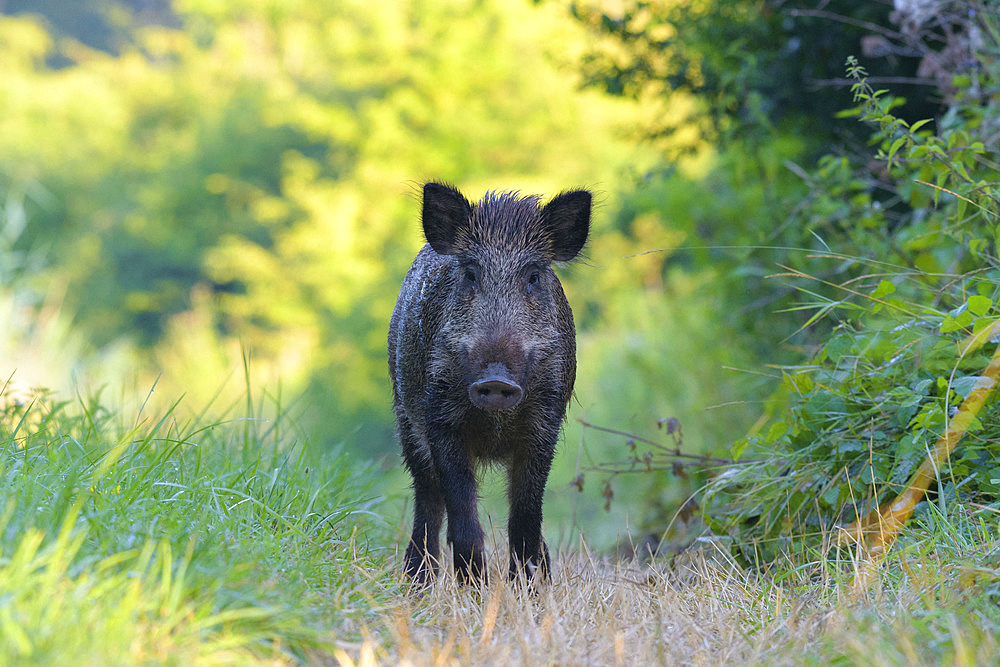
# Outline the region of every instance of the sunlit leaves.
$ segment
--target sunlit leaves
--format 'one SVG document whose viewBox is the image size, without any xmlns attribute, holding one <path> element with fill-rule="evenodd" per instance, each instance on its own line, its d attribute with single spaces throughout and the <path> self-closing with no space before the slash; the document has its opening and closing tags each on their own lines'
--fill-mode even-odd
<svg viewBox="0 0 1000 667">
<path fill-rule="evenodd" d="M 12 183 L 39 183 L 54 193 L 50 205 L 33 207 L 24 245 L 46 246 L 53 281 L 66 286 L 64 303 L 80 332 L 99 347 L 136 345 L 162 360 L 151 371 L 208 401 L 222 378 L 181 369 L 225 369 L 224 359 L 242 346 L 254 351 L 257 370 L 295 390 L 311 387 L 323 436 L 338 440 L 362 421 L 379 433 L 378 447 L 392 448 L 384 363 L 385 329 L 400 280 L 421 241 L 412 184 L 429 177 L 457 181 L 477 196 L 487 188 L 515 188 L 550 194 L 574 185 L 612 184 L 637 152 L 619 132 L 635 114 L 635 105 L 580 89 L 570 61 L 584 46 L 585 32 L 560 5 L 452 0 L 373 3 L 357 1 L 181 0 L 172 4 L 175 21 L 128 31 L 119 53 L 93 52 L 51 37 L 40 20 L 0 16 L 0 190 Z M 55 55 L 67 62 L 58 70 L 46 64 Z M 658 226 L 642 235 L 657 239 Z"/>
</svg>

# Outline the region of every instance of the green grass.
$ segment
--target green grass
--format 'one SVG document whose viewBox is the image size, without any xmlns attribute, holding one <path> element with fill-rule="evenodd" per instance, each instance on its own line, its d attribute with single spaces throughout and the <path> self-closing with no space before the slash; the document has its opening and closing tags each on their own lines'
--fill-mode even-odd
<svg viewBox="0 0 1000 667">
<path fill-rule="evenodd" d="M 493 575 L 485 591 L 459 587 L 449 570 L 422 596 L 405 595 L 396 552 L 402 532 L 378 516 L 391 506 L 373 493 L 382 474 L 338 451 L 318 452 L 297 438 L 279 401 L 268 399 L 270 418 L 252 401 L 228 412 L 245 416 L 212 422 L 198 416 L 185 417 L 183 404 L 152 414 L 147 407 L 109 409 L 99 397 L 67 401 L 42 393 L 24 403 L 0 393 L 0 664 L 352 664 L 441 664 L 456 660 L 464 664 L 647 664 L 681 662 L 759 664 L 990 664 L 1000 655 L 1000 541 L 996 515 L 986 507 L 925 505 L 888 558 L 873 586 L 860 594 L 851 588 L 857 555 L 828 548 L 803 562 L 801 549 L 763 572 L 741 567 L 721 542 L 695 543 L 701 547 L 660 563 L 614 562 L 592 554 L 581 539 L 575 549 L 556 554 L 553 581 L 529 596 L 505 581 L 505 535 L 495 530 L 489 554 Z"/>
<path fill-rule="evenodd" d="M 260 405 L 239 406 L 245 416 L 218 422 L 183 416 L 182 404 L 154 415 L 142 407 L 129 411 L 107 409 L 97 397 L 65 402 L 43 393 L 23 402 L 0 392 L 0 664 L 129 664 L 140 662 L 242 661 L 272 658 L 294 661 L 334 650 L 337 641 L 354 640 L 380 602 L 393 597 L 398 577 L 385 576 L 386 557 L 369 549 L 371 535 L 388 535 L 387 527 L 372 511 L 374 470 L 339 451 L 318 452 L 296 437 L 279 408 L 271 410 L 277 417 L 260 418 Z"/>
</svg>

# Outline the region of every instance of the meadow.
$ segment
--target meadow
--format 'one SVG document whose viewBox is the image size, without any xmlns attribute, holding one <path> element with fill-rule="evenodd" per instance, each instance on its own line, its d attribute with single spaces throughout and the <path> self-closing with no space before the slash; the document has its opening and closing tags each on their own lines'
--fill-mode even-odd
<svg viewBox="0 0 1000 667">
<path fill-rule="evenodd" d="M 766 572 L 748 568 L 735 561 L 724 539 L 704 537 L 676 558 L 617 558 L 591 550 L 584 535 L 556 555 L 552 580 L 531 591 L 506 581 L 504 539 L 494 530 L 490 550 L 491 583 L 484 589 L 459 586 L 450 571 L 426 591 L 412 591 L 401 571 L 402 530 L 379 513 L 384 499 L 376 494 L 378 472 L 337 451 L 318 456 L 296 438 L 294 425 L 256 416 L 260 406 L 249 397 L 223 422 L 204 421 L 181 404 L 164 413 L 150 413 L 140 404 L 110 410 L 97 398 L 65 400 L 43 395 L 25 404 L 4 400 L 2 469 L 4 508 L 0 523 L 0 581 L 4 594 L 1 661 L 6 664 L 601 664 L 991 664 L 998 658 L 998 542 L 993 515 L 968 507 L 951 507 L 949 516 L 929 514 L 909 530 L 872 585 L 862 590 L 852 585 L 863 556 L 854 550 L 816 552 L 813 562 L 777 564 Z"/>
</svg>

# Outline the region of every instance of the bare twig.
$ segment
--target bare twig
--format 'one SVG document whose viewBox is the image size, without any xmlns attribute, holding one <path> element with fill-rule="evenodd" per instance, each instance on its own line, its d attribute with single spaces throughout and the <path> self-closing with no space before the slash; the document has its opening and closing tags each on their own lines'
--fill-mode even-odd
<svg viewBox="0 0 1000 667">
<path fill-rule="evenodd" d="M 885 76 L 887 77 L 868 77 L 867 81 L 873 84 L 904 84 L 936 86 L 937 82 L 934 78 L 925 77 Z M 834 78 L 832 79 L 809 79 L 807 82 L 818 87 L 834 86 L 843 87 L 853 85 L 856 81 L 845 78 Z"/>
<path fill-rule="evenodd" d="M 856 19 L 838 14 L 834 12 L 821 10 L 799 9 L 794 9 L 789 12 L 790 15 L 796 17 L 808 17 L 823 18 L 862 28 L 871 32 L 884 35 L 896 39 L 905 39 L 906 36 L 902 33 L 892 30 L 880 25 L 866 21 Z"/>
<path fill-rule="evenodd" d="M 593 424 L 581 418 L 576 419 L 584 427 L 620 436 L 658 448 L 663 456 L 686 459 L 705 465 L 714 464 L 737 465 L 761 462 L 755 459 L 746 459 L 738 461 L 728 458 L 717 457 L 708 455 L 699 455 L 682 452 L 677 448 L 673 448 L 643 437 L 623 431 Z"/>
</svg>

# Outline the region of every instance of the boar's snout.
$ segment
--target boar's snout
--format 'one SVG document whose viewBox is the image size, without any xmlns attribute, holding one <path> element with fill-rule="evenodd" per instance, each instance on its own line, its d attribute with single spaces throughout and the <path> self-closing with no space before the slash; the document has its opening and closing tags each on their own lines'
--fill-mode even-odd
<svg viewBox="0 0 1000 667">
<path fill-rule="evenodd" d="M 468 392 L 471 402 L 478 408 L 488 411 L 498 411 L 511 409 L 520 403 L 524 393 L 522 388 L 512 377 L 505 365 L 499 363 L 489 364 L 481 376 L 470 384 Z"/>
</svg>

